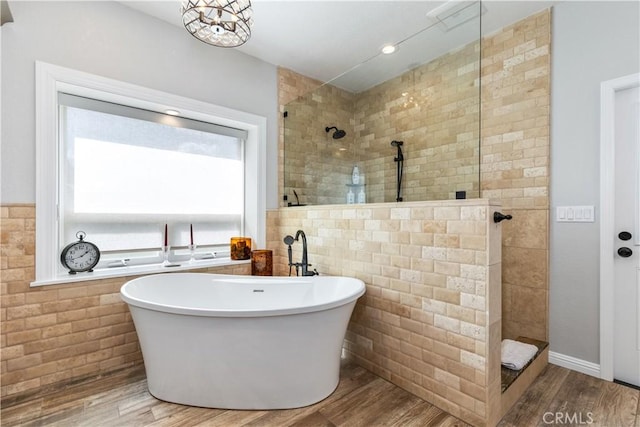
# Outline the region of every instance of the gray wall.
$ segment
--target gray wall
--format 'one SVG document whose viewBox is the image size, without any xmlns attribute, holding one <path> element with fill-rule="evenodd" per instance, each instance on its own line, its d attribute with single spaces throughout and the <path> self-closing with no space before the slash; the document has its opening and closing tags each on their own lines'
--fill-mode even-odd
<svg viewBox="0 0 640 427">
<path fill-rule="evenodd" d="M 550 302 L 550 351 L 599 364 L 599 158 L 600 82 L 639 72 L 640 32 L 639 28 L 640 4 L 636 2 L 565 2 L 554 6 L 552 16 L 551 151 Z M 596 222 L 577 224 L 555 222 L 555 207 L 566 205 L 596 205 Z"/>
<path fill-rule="evenodd" d="M 277 67 L 234 50 L 212 47 L 198 41 L 181 28 L 148 16 L 115 2 L 76 1 L 70 2 L 14 2 L 10 4 L 15 22 L 2 26 L 2 170 L 1 203 L 35 203 L 35 82 L 35 60 L 42 61 L 196 99 L 266 117 L 268 125 L 267 146 L 267 208 L 277 208 Z"/>
</svg>

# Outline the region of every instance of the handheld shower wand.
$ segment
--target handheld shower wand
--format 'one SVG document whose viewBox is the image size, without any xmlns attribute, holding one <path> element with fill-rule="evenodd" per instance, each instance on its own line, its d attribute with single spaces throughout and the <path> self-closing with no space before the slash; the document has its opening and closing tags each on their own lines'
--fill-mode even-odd
<svg viewBox="0 0 640 427">
<path fill-rule="evenodd" d="M 402 150 L 403 141 L 399 141 L 393 140 L 390 145 L 397 148 L 397 154 L 393 161 L 397 163 L 397 181 L 396 202 L 402 201 L 401 192 L 401 188 L 403 173 L 403 164 L 404 158 Z"/>
<path fill-rule="evenodd" d="M 289 276 L 291 276 L 291 269 L 293 265 L 292 258 L 292 244 L 294 243 L 294 239 L 292 235 L 288 235 L 284 238 L 284 242 L 288 247 L 287 251 L 288 251 L 289 271 Z M 297 267 L 296 265 L 296 269 L 297 271 Z"/>
<path fill-rule="evenodd" d="M 403 161 L 403 153 L 401 148 L 403 144 L 403 141 L 397 141 L 395 140 L 391 142 L 391 146 L 396 147 L 397 147 L 397 157 L 394 158 L 394 161 L 398 162 L 399 161 Z"/>
</svg>

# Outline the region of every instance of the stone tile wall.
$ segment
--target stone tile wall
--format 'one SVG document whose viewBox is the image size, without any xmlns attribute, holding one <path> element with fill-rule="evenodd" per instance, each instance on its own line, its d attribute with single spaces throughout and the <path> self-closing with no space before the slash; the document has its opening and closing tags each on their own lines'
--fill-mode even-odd
<svg viewBox="0 0 640 427">
<path fill-rule="evenodd" d="M 499 31 L 483 36 L 481 69 L 482 101 L 480 177 L 481 197 L 501 200 L 503 212 L 513 214 L 513 220 L 503 223 L 503 337 L 508 338 L 523 336 L 548 341 L 549 172 L 549 127 L 551 10 L 547 9 Z M 396 96 L 402 82 L 429 81 L 430 77 L 420 67 L 419 77 L 407 73 L 390 84 L 391 95 L 377 94 L 397 101 L 378 116 L 372 115 L 368 125 L 385 127 L 393 111 L 400 119 L 397 123 L 429 121 L 433 118 L 419 116 L 420 108 L 406 106 Z M 287 76 L 287 81 L 280 80 L 281 106 L 294 91 L 298 97 L 316 88 L 308 78 L 283 69 Z M 365 173 L 384 175 L 385 182 L 393 182 L 394 165 L 380 157 L 363 167 Z M 417 193 L 421 193 L 420 187 L 438 180 L 446 180 L 447 174 L 438 169 L 427 173 L 435 176 L 415 176 L 405 184 L 410 187 L 417 186 Z M 474 104 L 466 105 L 462 99 L 443 107 L 450 110 L 452 115 L 463 113 L 464 108 L 472 108 Z M 459 145 L 463 149 L 447 152 L 452 162 L 459 152 L 464 159 L 472 147 Z M 426 162 L 436 151 L 421 150 L 417 160 Z M 470 58 L 472 45 L 460 51 L 460 57 Z M 439 60 L 426 66 L 456 69 L 454 65 L 438 64 Z M 407 174 L 421 170 L 407 161 Z M 420 94 L 435 86 L 431 83 L 422 83 Z M 355 115 L 361 128 L 365 120 L 363 115 Z M 460 133 L 460 143 L 465 141 L 465 133 Z M 467 141 L 477 142 L 477 134 Z M 389 194 L 385 191 L 385 200 L 391 200 Z M 476 73 L 469 72 L 461 75 L 471 76 Z M 279 164 L 281 176 L 284 163 Z M 368 189 L 376 187 L 369 181 Z M 455 53 L 448 58 L 454 62 Z M 370 192 L 369 201 L 375 200 Z M 428 98 L 417 98 L 423 102 Z M 368 92 L 375 93 L 376 87 Z"/>
<path fill-rule="evenodd" d="M 285 170 L 284 166 L 285 162 L 285 130 L 284 115 L 286 111 L 286 106 L 297 99 L 310 93 L 320 87 L 323 83 L 319 81 L 306 77 L 285 68 L 278 67 L 278 89 L 279 121 L 278 126 L 279 130 L 278 143 L 278 192 L 280 199 L 280 206 L 287 206 L 287 202 L 295 202 L 293 195 L 291 185 L 285 189 L 285 180 L 284 178 Z M 283 200 L 284 195 L 291 199 L 287 201 Z M 309 192 L 304 191 L 305 195 Z M 318 127 L 322 124 L 317 124 Z"/>
<path fill-rule="evenodd" d="M 288 274 L 286 246 L 282 238 L 301 229 L 306 232 L 309 250 L 309 261 L 322 275 L 341 275 L 359 278 L 366 283 L 367 291 L 357 304 L 346 336 L 345 349 L 359 364 L 473 425 L 486 425 L 495 421 L 500 408 L 500 277 L 501 265 L 500 226 L 493 223 L 491 217 L 498 206 L 486 200 L 477 199 L 463 201 L 421 202 L 281 208 L 267 213 L 267 248 L 274 250 L 274 274 Z M 300 242 L 294 245 L 294 262 L 301 258 Z"/>
<path fill-rule="evenodd" d="M 287 70 L 280 69 L 288 77 L 280 79 L 280 109 L 289 113 L 284 122 L 283 143 L 285 147 L 283 157 L 284 193 L 290 195 L 292 189 L 305 194 L 304 203 L 313 204 L 344 203 L 353 164 L 358 164 L 366 178 L 367 202 L 387 202 L 396 200 L 396 150 L 389 144 L 393 140 L 403 140 L 404 161 L 403 201 L 455 199 L 455 191 L 467 191 L 469 198 L 479 198 L 479 43 L 476 42 L 442 56 L 364 92 L 353 94 L 330 85 L 315 86 L 313 80 Z M 325 127 L 335 125 L 347 131 L 347 137 L 336 141 L 324 132 Z M 290 100 L 291 94 L 312 88 L 311 92 L 298 94 L 295 100 Z"/>
<path fill-rule="evenodd" d="M 134 277 L 123 277 L 52 286 L 30 287 L 30 283 L 35 279 L 35 205 L 5 205 L 0 208 L 1 287 L 0 291 L 1 305 L 0 313 L 1 343 L 1 396 L 3 402 L 16 401 L 49 389 L 56 389 L 69 382 L 110 372 L 143 362 L 137 337 L 128 308 L 119 295 L 120 286 Z M 250 274 L 250 264 L 198 270 L 234 274 Z"/>
<path fill-rule="evenodd" d="M 548 9 L 483 38 L 482 83 L 482 146 L 481 183 L 482 197 L 500 199 L 504 213 L 513 214 L 513 220 L 503 222 L 503 337 L 513 339 L 521 335 L 548 342 L 549 173 L 550 61 L 550 31 L 551 11 Z"/>
<path fill-rule="evenodd" d="M 365 159 L 362 163 L 367 174 L 367 198 L 372 202 L 388 202 L 396 200 L 396 149 L 389 145 L 392 140 L 403 141 L 404 163 L 402 195 L 404 201 L 440 200 L 455 199 L 455 191 L 466 191 L 468 198 L 479 198 L 479 43 L 475 42 L 449 53 L 357 95 L 354 112 L 357 146 Z"/>
<path fill-rule="evenodd" d="M 304 95 L 286 105 L 287 116 L 284 120 L 284 153 L 285 157 L 284 180 L 286 184 L 284 192 L 292 203 L 296 202 L 293 191 L 297 192 L 301 204 L 337 204 L 346 203 L 346 182 L 350 182 L 354 161 L 355 151 L 353 125 L 353 111 L 354 95 L 330 85 L 323 85 L 312 92 Z M 332 138 L 334 131 L 326 132 L 326 128 L 334 126 L 346 132 L 346 136 L 337 140 Z"/>
</svg>

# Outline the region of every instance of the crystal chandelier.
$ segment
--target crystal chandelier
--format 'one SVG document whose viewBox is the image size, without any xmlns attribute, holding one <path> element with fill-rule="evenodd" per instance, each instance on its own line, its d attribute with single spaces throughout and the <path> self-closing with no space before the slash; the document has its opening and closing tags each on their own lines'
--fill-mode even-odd
<svg viewBox="0 0 640 427">
<path fill-rule="evenodd" d="M 250 0 L 183 0 L 181 10 L 184 25 L 188 32 L 201 41 L 216 46 L 229 48 L 240 46 L 250 38 L 253 13 Z"/>
</svg>

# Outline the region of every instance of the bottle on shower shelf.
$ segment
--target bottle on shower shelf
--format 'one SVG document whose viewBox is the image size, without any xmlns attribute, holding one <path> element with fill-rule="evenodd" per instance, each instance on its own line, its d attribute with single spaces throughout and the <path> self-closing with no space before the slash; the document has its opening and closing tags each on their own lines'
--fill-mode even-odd
<svg viewBox="0 0 640 427">
<path fill-rule="evenodd" d="M 354 165 L 352 172 L 352 184 L 359 184 L 360 182 L 360 173 L 359 169 L 357 165 Z"/>
<path fill-rule="evenodd" d="M 355 202 L 355 193 L 354 193 L 352 188 L 350 187 L 348 188 L 347 199 L 347 204 L 354 204 Z"/>
<path fill-rule="evenodd" d="M 366 203 L 366 194 L 364 189 L 364 185 L 362 185 L 361 187 L 360 185 L 359 191 L 357 197 L 357 202 L 358 204 L 362 204 Z"/>
</svg>

